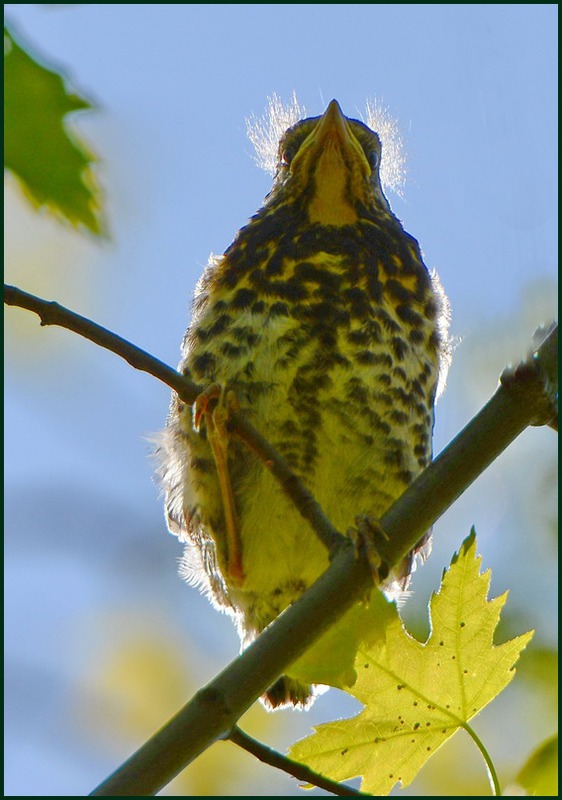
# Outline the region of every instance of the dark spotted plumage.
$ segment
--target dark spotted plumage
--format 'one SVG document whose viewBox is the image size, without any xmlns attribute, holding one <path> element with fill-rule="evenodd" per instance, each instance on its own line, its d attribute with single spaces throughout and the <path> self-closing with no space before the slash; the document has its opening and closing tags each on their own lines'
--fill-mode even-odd
<svg viewBox="0 0 562 800">
<path fill-rule="evenodd" d="M 418 245 L 392 213 L 379 182 L 380 143 L 377 135 L 360 121 L 345 119 L 334 100 L 323 116 L 304 120 L 289 129 L 280 141 L 278 175 L 262 209 L 243 227 L 223 256 L 211 260 L 196 289 L 192 320 L 184 341 L 181 369 L 202 386 L 216 383 L 233 392 L 243 414 L 263 433 L 309 487 L 339 531 L 347 531 L 359 513 L 379 517 L 430 460 L 434 401 L 444 345 L 443 302 L 438 286 L 424 266 Z M 187 544 L 183 570 L 186 577 L 201 586 L 218 606 L 233 615 L 245 645 L 318 577 L 328 564 L 328 554 L 260 461 L 234 437 L 228 444 L 228 470 L 239 527 L 243 580 L 234 580 L 229 567 L 232 557 L 225 532 L 225 509 L 204 419 L 198 434 L 193 430 L 191 411 L 173 398 L 163 446 L 163 473 L 169 529 Z M 311 689 L 285 677 L 268 692 L 269 705 L 306 704 Z M 413 563 L 408 557 L 388 583 L 404 591 Z"/>
</svg>

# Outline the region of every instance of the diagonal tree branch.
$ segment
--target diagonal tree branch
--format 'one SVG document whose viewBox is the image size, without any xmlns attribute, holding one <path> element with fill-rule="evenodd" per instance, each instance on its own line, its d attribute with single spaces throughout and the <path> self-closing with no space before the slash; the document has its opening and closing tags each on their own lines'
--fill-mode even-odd
<svg viewBox="0 0 562 800">
<path fill-rule="evenodd" d="M 303 596 L 275 620 L 252 645 L 205 687 L 111 776 L 91 794 L 97 796 L 145 796 L 155 794 L 211 744 L 228 733 L 243 713 L 283 672 L 372 586 L 372 575 L 365 559 L 357 557 L 352 543 L 344 537 L 344 543 L 337 551 L 329 568 Z M 505 372 L 498 389 L 488 403 L 429 466 L 383 516 L 380 522 L 389 539 L 380 541 L 380 553 L 389 566 L 398 562 L 415 544 L 428 527 L 443 513 L 476 478 L 528 425 L 549 424 L 554 414 L 553 404 L 557 391 L 557 328 L 554 328 L 533 355 L 516 369 Z M 121 354 L 115 343 L 109 349 Z M 12 304 L 21 305 L 11 294 Z"/>
<path fill-rule="evenodd" d="M 356 557 L 351 546 L 339 551 L 328 569 L 298 601 L 284 612 L 249 648 L 203 689 L 171 720 L 91 794 L 98 796 L 154 794 L 217 739 L 224 735 L 261 693 L 370 587 L 372 579 L 368 566 Z M 549 421 L 552 416 L 552 389 L 556 384 L 557 362 L 557 332 L 555 328 L 531 359 L 502 383 L 489 402 L 382 517 L 381 525 L 389 537 L 382 554 L 391 565 L 404 556 L 426 530 L 500 453 L 530 424 Z"/>
</svg>

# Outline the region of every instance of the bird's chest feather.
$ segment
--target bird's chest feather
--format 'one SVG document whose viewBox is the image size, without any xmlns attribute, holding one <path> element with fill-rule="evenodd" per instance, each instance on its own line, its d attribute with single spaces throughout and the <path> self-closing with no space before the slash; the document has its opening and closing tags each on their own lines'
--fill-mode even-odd
<svg viewBox="0 0 562 800">
<path fill-rule="evenodd" d="M 218 383 L 234 392 L 243 414 L 264 434 L 311 490 L 335 525 L 345 532 L 359 513 L 381 514 L 430 460 L 437 358 L 433 345 L 435 321 L 423 311 L 431 297 L 427 286 L 419 287 L 420 275 L 387 276 L 380 265 L 375 280 L 364 265 L 349 265 L 349 258 L 321 252 L 302 260 L 285 258 L 283 275 L 245 274 L 232 287 L 210 275 L 205 286 L 205 304 L 188 333 L 183 368 L 200 383 Z M 229 465 L 243 541 L 247 589 L 271 588 L 272 564 L 289 580 L 308 585 L 327 564 L 327 554 L 260 462 L 240 442 L 232 441 L 229 447 Z M 221 501 L 207 441 L 193 432 L 188 409 L 180 420 L 190 457 L 184 483 L 184 507 L 213 535 L 220 557 L 222 520 Z"/>
</svg>

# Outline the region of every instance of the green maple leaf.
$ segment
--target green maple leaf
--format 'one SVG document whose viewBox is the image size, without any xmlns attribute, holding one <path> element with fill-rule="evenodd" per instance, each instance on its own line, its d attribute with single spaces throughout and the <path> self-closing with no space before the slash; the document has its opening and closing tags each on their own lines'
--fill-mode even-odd
<svg viewBox="0 0 562 800">
<path fill-rule="evenodd" d="M 354 684 L 357 678 L 356 663 L 358 648 L 364 643 L 384 634 L 388 602 L 380 591 L 373 591 L 368 602 L 357 603 L 333 626 L 287 670 L 288 674 L 306 683 L 326 684 L 337 688 L 346 689 Z"/>
<path fill-rule="evenodd" d="M 98 236 L 102 233 L 99 190 L 91 167 L 95 159 L 84 143 L 67 129 L 65 119 L 69 113 L 92 108 L 90 103 L 76 93 L 67 91 L 62 75 L 41 65 L 15 38 L 13 32 L 4 27 L 4 166 L 16 176 L 27 198 L 37 207 L 46 206 L 59 214 L 73 225 L 81 224 Z"/>
<path fill-rule="evenodd" d="M 395 784 L 408 785 L 431 755 L 460 728 L 470 729 L 467 723 L 508 685 L 514 675 L 514 664 L 533 634 L 529 632 L 500 645 L 493 645 L 493 637 L 507 594 L 488 601 L 490 573 L 479 574 L 481 558 L 476 555 L 476 539 L 473 531 L 453 559 L 449 570 L 445 572 L 439 592 L 433 595 L 430 605 L 431 633 L 426 643 L 418 642 L 405 631 L 394 605 L 379 605 L 379 612 L 385 616 L 385 632 L 359 648 L 355 665 L 357 680 L 349 692 L 366 706 L 356 717 L 319 726 L 314 734 L 294 745 L 288 755 L 335 781 L 362 776 L 362 790 L 375 795 L 387 795 Z"/>
</svg>

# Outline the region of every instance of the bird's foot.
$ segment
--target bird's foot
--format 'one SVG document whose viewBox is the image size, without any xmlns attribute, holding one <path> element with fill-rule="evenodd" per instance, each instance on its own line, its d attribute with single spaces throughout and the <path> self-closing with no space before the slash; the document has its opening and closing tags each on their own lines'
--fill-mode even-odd
<svg viewBox="0 0 562 800">
<path fill-rule="evenodd" d="M 229 440 L 228 421 L 231 412 L 237 410 L 237 403 L 234 393 L 217 384 L 211 384 L 197 397 L 193 407 L 193 426 L 196 431 L 200 431 L 203 419 L 205 422 L 207 437 L 216 466 L 224 513 L 227 545 L 227 570 L 232 582 L 236 585 L 242 585 L 244 578 L 242 544 L 228 464 L 228 446 Z"/>
<path fill-rule="evenodd" d="M 206 387 L 197 397 L 192 407 L 193 421 L 193 428 L 196 432 L 200 432 L 202 422 L 206 421 L 207 427 L 211 427 L 208 424 L 217 408 L 223 399 L 224 391 L 220 384 L 214 383 Z"/>
<path fill-rule="evenodd" d="M 357 557 L 364 556 L 367 560 L 375 583 L 379 585 L 385 581 L 389 573 L 389 566 L 381 556 L 377 545 L 377 541 L 382 542 L 388 541 L 388 537 L 377 518 L 371 515 L 365 514 L 356 516 L 355 521 L 357 528 L 352 528 L 347 531 L 349 537 L 353 539 Z"/>
</svg>

